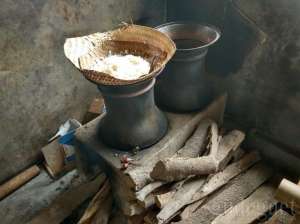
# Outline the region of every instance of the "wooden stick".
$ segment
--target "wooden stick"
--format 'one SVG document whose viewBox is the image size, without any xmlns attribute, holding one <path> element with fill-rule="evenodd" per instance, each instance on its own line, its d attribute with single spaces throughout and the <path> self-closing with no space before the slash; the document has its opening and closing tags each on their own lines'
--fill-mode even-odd
<svg viewBox="0 0 300 224">
<path fill-rule="evenodd" d="M 242 201 L 233 207 L 229 209 L 224 213 L 218 216 L 211 224 L 226 224 L 231 223 L 246 224 L 250 224 L 263 215 L 274 206 L 277 202 L 275 199 L 275 188 L 270 185 L 264 185 L 259 188 L 252 194 L 246 199 Z"/>
<path fill-rule="evenodd" d="M 245 135 L 241 132 L 237 130 L 234 130 L 227 135 L 222 139 L 216 156 L 212 155 L 199 157 L 200 158 L 175 158 L 165 159 L 158 162 L 155 166 L 150 174 L 152 178 L 169 182 L 183 179 L 191 175 L 200 175 L 211 174 L 223 169 L 230 160 L 234 154 L 234 153 L 244 139 Z M 213 150 L 216 151 L 216 149 Z"/>
<path fill-rule="evenodd" d="M 252 192 L 272 176 L 272 170 L 260 163 L 254 166 L 246 172 L 236 177 L 230 182 L 222 189 L 215 194 L 210 196 L 206 201 L 206 203 L 200 207 L 197 211 L 195 211 L 191 217 L 185 220 L 180 221 L 176 224 L 210 224 L 214 218 L 223 213 L 228 209 L 233 206 L 237 204 L 245 198 L 249 196 Z"/>
<path fill-rule="evenodd" d="M 79 224 L 87 224 L 92 223 L 94 217 L 100 210 L 100 215 L 101 219 L 103 222 L 101 223 L 106 223 L 108 220 L 110 213 L 109 214 L 107 210 L 109 209 L 107 207 L 108 205 L 110 209 L 111 208 L 112 200 L 107 200 L 110 196 L 109 194 L 111 190 L 109 182 L 108 183 L 108 179 L 101 188 L 100 190 L 94 197 L 90 203 L 84 214 L 78 223 Z"/>
<path fill-rule="evenodd" d="M 23 185 L 36 176 L 40 173 L 40 170 L 38 166 L 35 165 L 31 167 L 22 172 L 5 183 L 0 186 L 0 200 L 1 200 L 5 197 L 11 193 L 16 190 Z"/>
</svg>

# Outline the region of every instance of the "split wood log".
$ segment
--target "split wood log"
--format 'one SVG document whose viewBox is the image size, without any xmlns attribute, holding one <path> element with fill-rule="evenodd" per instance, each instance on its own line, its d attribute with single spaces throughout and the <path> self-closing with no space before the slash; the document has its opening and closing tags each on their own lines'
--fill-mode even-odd
<svg viewBox="0 0 300 224">
<path fill-rule="evenodd" d="M 248 169 L 260 160 L 260 158 L 257 152 L 252 152 L 250 153 L 245 155 L 241 160 L 234 163 L 233 163 L 226 168 L 222 171 L 210 177 L 208 180 L 198 192 L 194 194 L 189 204 L 180 215 L 182 219 L 185 219 L 191 216 L 191 214 L 197 210 L 203 203 L 206 197 L 228 183 L 231 180 L 240 174 Z"/>
<path fill-rule="evenodd" d="M 242 159 L 236 162 L 231 164 L 222 171 L 215 174 L 211 177 L 210 177 L 208 181 L 201 189 L 201 190 L 194 195 L 191 202 L 190 203 L 200 200 L 217 190 L 229 182 L 229 181 L 248 169 L 260 160 L 259 154 L 256 152 L 252 152 L 247 154 L 242 158 Z"/>
<path fill-rule="evenodd" d="M 205 142 L 207 134 L 208 128 L 213 125 L 217 127 L 216 123 L 209 119 L 203 119 L 205 120 L 201 121 L 193 134 L 186 142 L 185 145 L 171 158 L 175 158 L 183 156 L 184 157 L 192 157 L 190 158 L 196 157 L 203 154 L 203 153 L 205 149 Z M 142 202 L 145 200 L 146 196 L 158 188 L 166 184 L 168 182 L 162 181 L 155 181 L 147 185 L 142 189 L 136 193 L 136 199 Z"/>
<path fill-rule="evenodd" d="M 262 216 L 268 211 L 272 209 L 277 202 L 275 198 L 275 188 L 269 184 L 265 184 L 259 188 L 252 194 L 247 198 L 217 217 L 211 224 L 227 224 L 229 223 L 234 224 L 250 224 Z"/>
<path fill-rule="evenodd" d="M 281 209 L 277 211 L 276 212 L 267 222 L 263 223 L 266 224 L 291 224 L 292 220 L 293 220 L 293 216 L 292 216 L 283 210 Z"/>
<path fill-rule="evenodd" d="M 33 194 L 39 195 L 40 201 L 34 202 L 40 206 L 41 206 L 42 202 L 41 201 L 48 200 L 49 195 L 53 195 L 52 191 L 58 192 L 59 195 L 56 195 L 56 199 L 51 202 L 46 208 L 42 208 L 40 212 L 29 222 L 26 224 L 38 224 L 45 223 L 45 220 L 47 220 L 47 224 L 56 224 L 60 223 L 67 217 L 81 204 L 88 198 L 92 197 L 99 189 L 102 186 L 106 179 L 105 175 L 102 173 L 92 181 L 80 183 L 75 186 L 71 183 L 77 182 L 73 175 L 76 174 L 76 169 L 53 183 L 49 183 L 45 181 L 39 181 L 34 185 L 38 185 L 35 187 L 30 185 L 30 189 L 35 192 L 30 193 L 30 191 L 26 191 L 23 193 L 29 195 L 29 200 L 32 207 L 34 199 L 30 196 Z M 27 215 L 36 208 L 29 207 L 30 211 L 27 211 Z M 21 223 L 25 223 L 21 219 L 21 222 L 13 221 L 15 222 L 10 222 L 16 224 Z M 64 183 L 66 184 L 63 186 L 56 183 Z M 40 187 L 45 188 L 44 191 L 39 189 Z M 66 189 L 58 191 L 59 188 Z"/>
<path fill-rule="evenodd" d="M 247 197 L 254 191 L 262 184 L 269 179 L 272 175 L 272 170 L 264 165 L 260 163 L 251 168 L 246 172 L 239 175 L 232 180 L 225 186 L 217 192 L 209 197 L 205 203 L 197 210 L 193 213 L 191 217 L 185 220 L 178 222 L 178 224 L 209 224 L 219 215 L 223 213 L 228 209 L 233 206 L 234 206 Z"/>
<path fill-rule="evenodd" d="M 96 195 L 95 195 L 82 217 L 78 223 L 79 224 L 104 223 L 103 224 L 107 223 L 110 215 L 110 212 L 112 204 L 112 198 L 110 194 L 111 190 L 110 184 L 109 183 L 107 179 L 103 185 Z"/>
<path fill-rule="evenodd" d="M 183 115 L 180 115 L 181 119 L 185 121 L 177 127 L 170 127 L 168 134 L 174 138 L 170 139 L 167 139 L 167 136 L 161 141 L 155 145 L 155 150 L 143 150 L 149 152 L 144 152 L 142 156 L 147 159 L 148 163 L 143 165 L 142 167 L 138 167 L 128 168 L 125 173 L 127 176 L 127 184 L 136 191 L 140 190 L 146 185 L 152 181 L 152 178 L 150 177 L 150 173 L 153 169 L 154 165 L 160 160 L 174 154 L 183 146 L 185 142 L 188 138 L 193 132 L 196 128 L 200 121 L 204 119 L 209 118 L 218 122 L 222 123 L 227 97 L 226 94 L 216 100 L 203 111 L 199 113 L 192 116 L 189 120 L 183 119 Z M 169 120 L 174 114 L 168 114 Z M 176 135 L 172 134 L 172 132 L 176 132 Z"/>
<path fill-rule="evenodd" d="M 0 186 L 0 200 L 1 200 L 8 195 L 16 190 L 23 185 L 36 176 L 40 173 L 40 170 L 38 166 L 35 165 L 31 167 L 22 172 L 5 183 L 1 185 Z"/>
<path fill-rule="evenodd" d="M 159 224 L 163 224 L 167 223 L 173 218 L 176 216 L 177 212 L 187 204 L 188 204 L 197 190 L 205 183 L 206 177 L 203 177 L 199 179 L 194 179 L 190 180 L 186 183 L 177 191 L 169 202 L 164 206 L 162 210 L 158 213 L 157 218 Z"/>
<path fill-rule="evenodd" d="M 162 194 L 156 195 L 155 198 L 155 203 L 157 207 L 162 209 L 172 198 L 176 192 L 177 191 L 173 190 L 172 191 Z"/>
<path fill-rule="evenodd" d="M 151 173 L 151 178 L 156 179 L 169 182 L 183 179 L 191 175 L 203 175 L 215 173 L 225 168 L 226 164 L 230 161 L 234 153 L 244 139 L 245 134 L 237 130 L 234 130 L 224 137 L 222 139 L 219 146 L 218 152 L 216 156 L 212 155 L 199 157 L 200 158 L 172 158 L 161 160 L 156 164 Z"/>
</svg>

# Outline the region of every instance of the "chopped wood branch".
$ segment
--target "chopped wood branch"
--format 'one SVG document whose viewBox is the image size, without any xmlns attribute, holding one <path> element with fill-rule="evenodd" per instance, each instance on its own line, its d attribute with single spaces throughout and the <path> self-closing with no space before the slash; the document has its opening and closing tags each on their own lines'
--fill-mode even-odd
<svg viewBox="0 0 300 224">
<path fill-rule="evenodd" d="M 159 161 L 156 165 L 151 173 L 152 178 L 166 181 L 170 182 L 174 181 L 181 180 L 191 175 L 202 175 L 214 173 L 218 170 L 217 162 L 214 157 L 210 156 L 204 156 L 197 158 L 172 158 Z"/>
<path fill-rule="evenodd" d="M 199 157 L 200 158 L 171 158 L 162 160 L 157 163 L 150 174 L 153 179 L 156 179 L 170 182 L 172 181 L 181 180 L 191 175 L 202 175 L 215 173 L 225 168 L 226 164 L 230 161 L 234 153 L 244 139 L 245 134 L 237 130 L 234 130 L 227 135 L 221 140 L 220 145 L 218 150 L 214 149 L 214 154 L 216 150 L 218 152 L 216 156 L 212 155 Z"/>
</svg>

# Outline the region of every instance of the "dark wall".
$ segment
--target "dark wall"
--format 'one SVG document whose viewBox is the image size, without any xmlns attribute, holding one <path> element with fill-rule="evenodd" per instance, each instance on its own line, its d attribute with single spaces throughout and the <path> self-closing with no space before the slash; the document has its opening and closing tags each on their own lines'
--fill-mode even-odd
<svg viewBox="0 0 300 224">
<path fill-rule="evenodd" d="M 107 30 L 117 26 L 123 21 L 128 22 L 132 20 L 140 24 L 157 25 L 163 22 L 165 18 L 165 1 L 158 0 L 27 0 L 1 0 L 0 15 L 0 128 L 0 182 L 16 173 L 37 160 L 40 154 L 40 149 L 55 132 L 58 126 L 69 118 L 81 119 L 91 101 L 98 93 L 95 86 L 86 81 L 74 67 L 65 59 L 63 51 L 63 45 L 65 38 Z"/>
<path fill-rule="evenodd" d="M 208 56 L 207 67 L 212 79 L 216 94 L 225 90 L 229 93 L 229 102 L 226 112 L 229 117 L 242 124 L 246 129 L 255 128 L 266 135 L 297 151 L 300 157 L 300 13 L 300 0 L 235 0 L 231 1 L 223 0 L 169 0 L 168 5 L 168 20 L 191 20 L 203 23 L 209 23 L 219 26 L 222 31 L 222 39 L 210 51 Z"/>
</svg>

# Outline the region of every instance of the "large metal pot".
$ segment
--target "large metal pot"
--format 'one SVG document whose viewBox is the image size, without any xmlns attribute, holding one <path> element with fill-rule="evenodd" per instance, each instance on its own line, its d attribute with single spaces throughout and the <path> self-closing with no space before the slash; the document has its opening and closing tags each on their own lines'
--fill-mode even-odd
<svg viewBox="0 0 300 224">
<path fill-rule="evenodd" d="M 220 37 L 220 31 L 216 28 L 211 26 L 181 22 L 172 22 L 156 27 L 156 29 L 167 35 L 175 42 L 177 49 L 175 55 L 166 66 L 166 67 L 161 76 L 157 80 L 155 88 L 155 100 L 158 106 L 163 109 L 174 112 L 188 112 L 201 109 L 207 105 L 212 99 L 212 88 L 211 88 L 208 80 L 208 76 L 205 71 L 205 59 L 209 46 L 213 45 Z"/>
<path fill-rule="evenodd" d="M 101 92 L 104 99 L 107 113 L 99 123 L 98 132 L 99 137 L 103 142 L 112 147 L 123 150 L 131 150 L 138 147 L 140 149 L 148 147 L 159 141 L 165 134 L 167 130 L 167 120 L 162 112 L 157 107 L 154 102 L 153 88 L 155 83 L 155 79 L 145 81 L 128 85 L 114 86 L 102 85 L 98 85 L 98 87 Z"/>
</svg>

